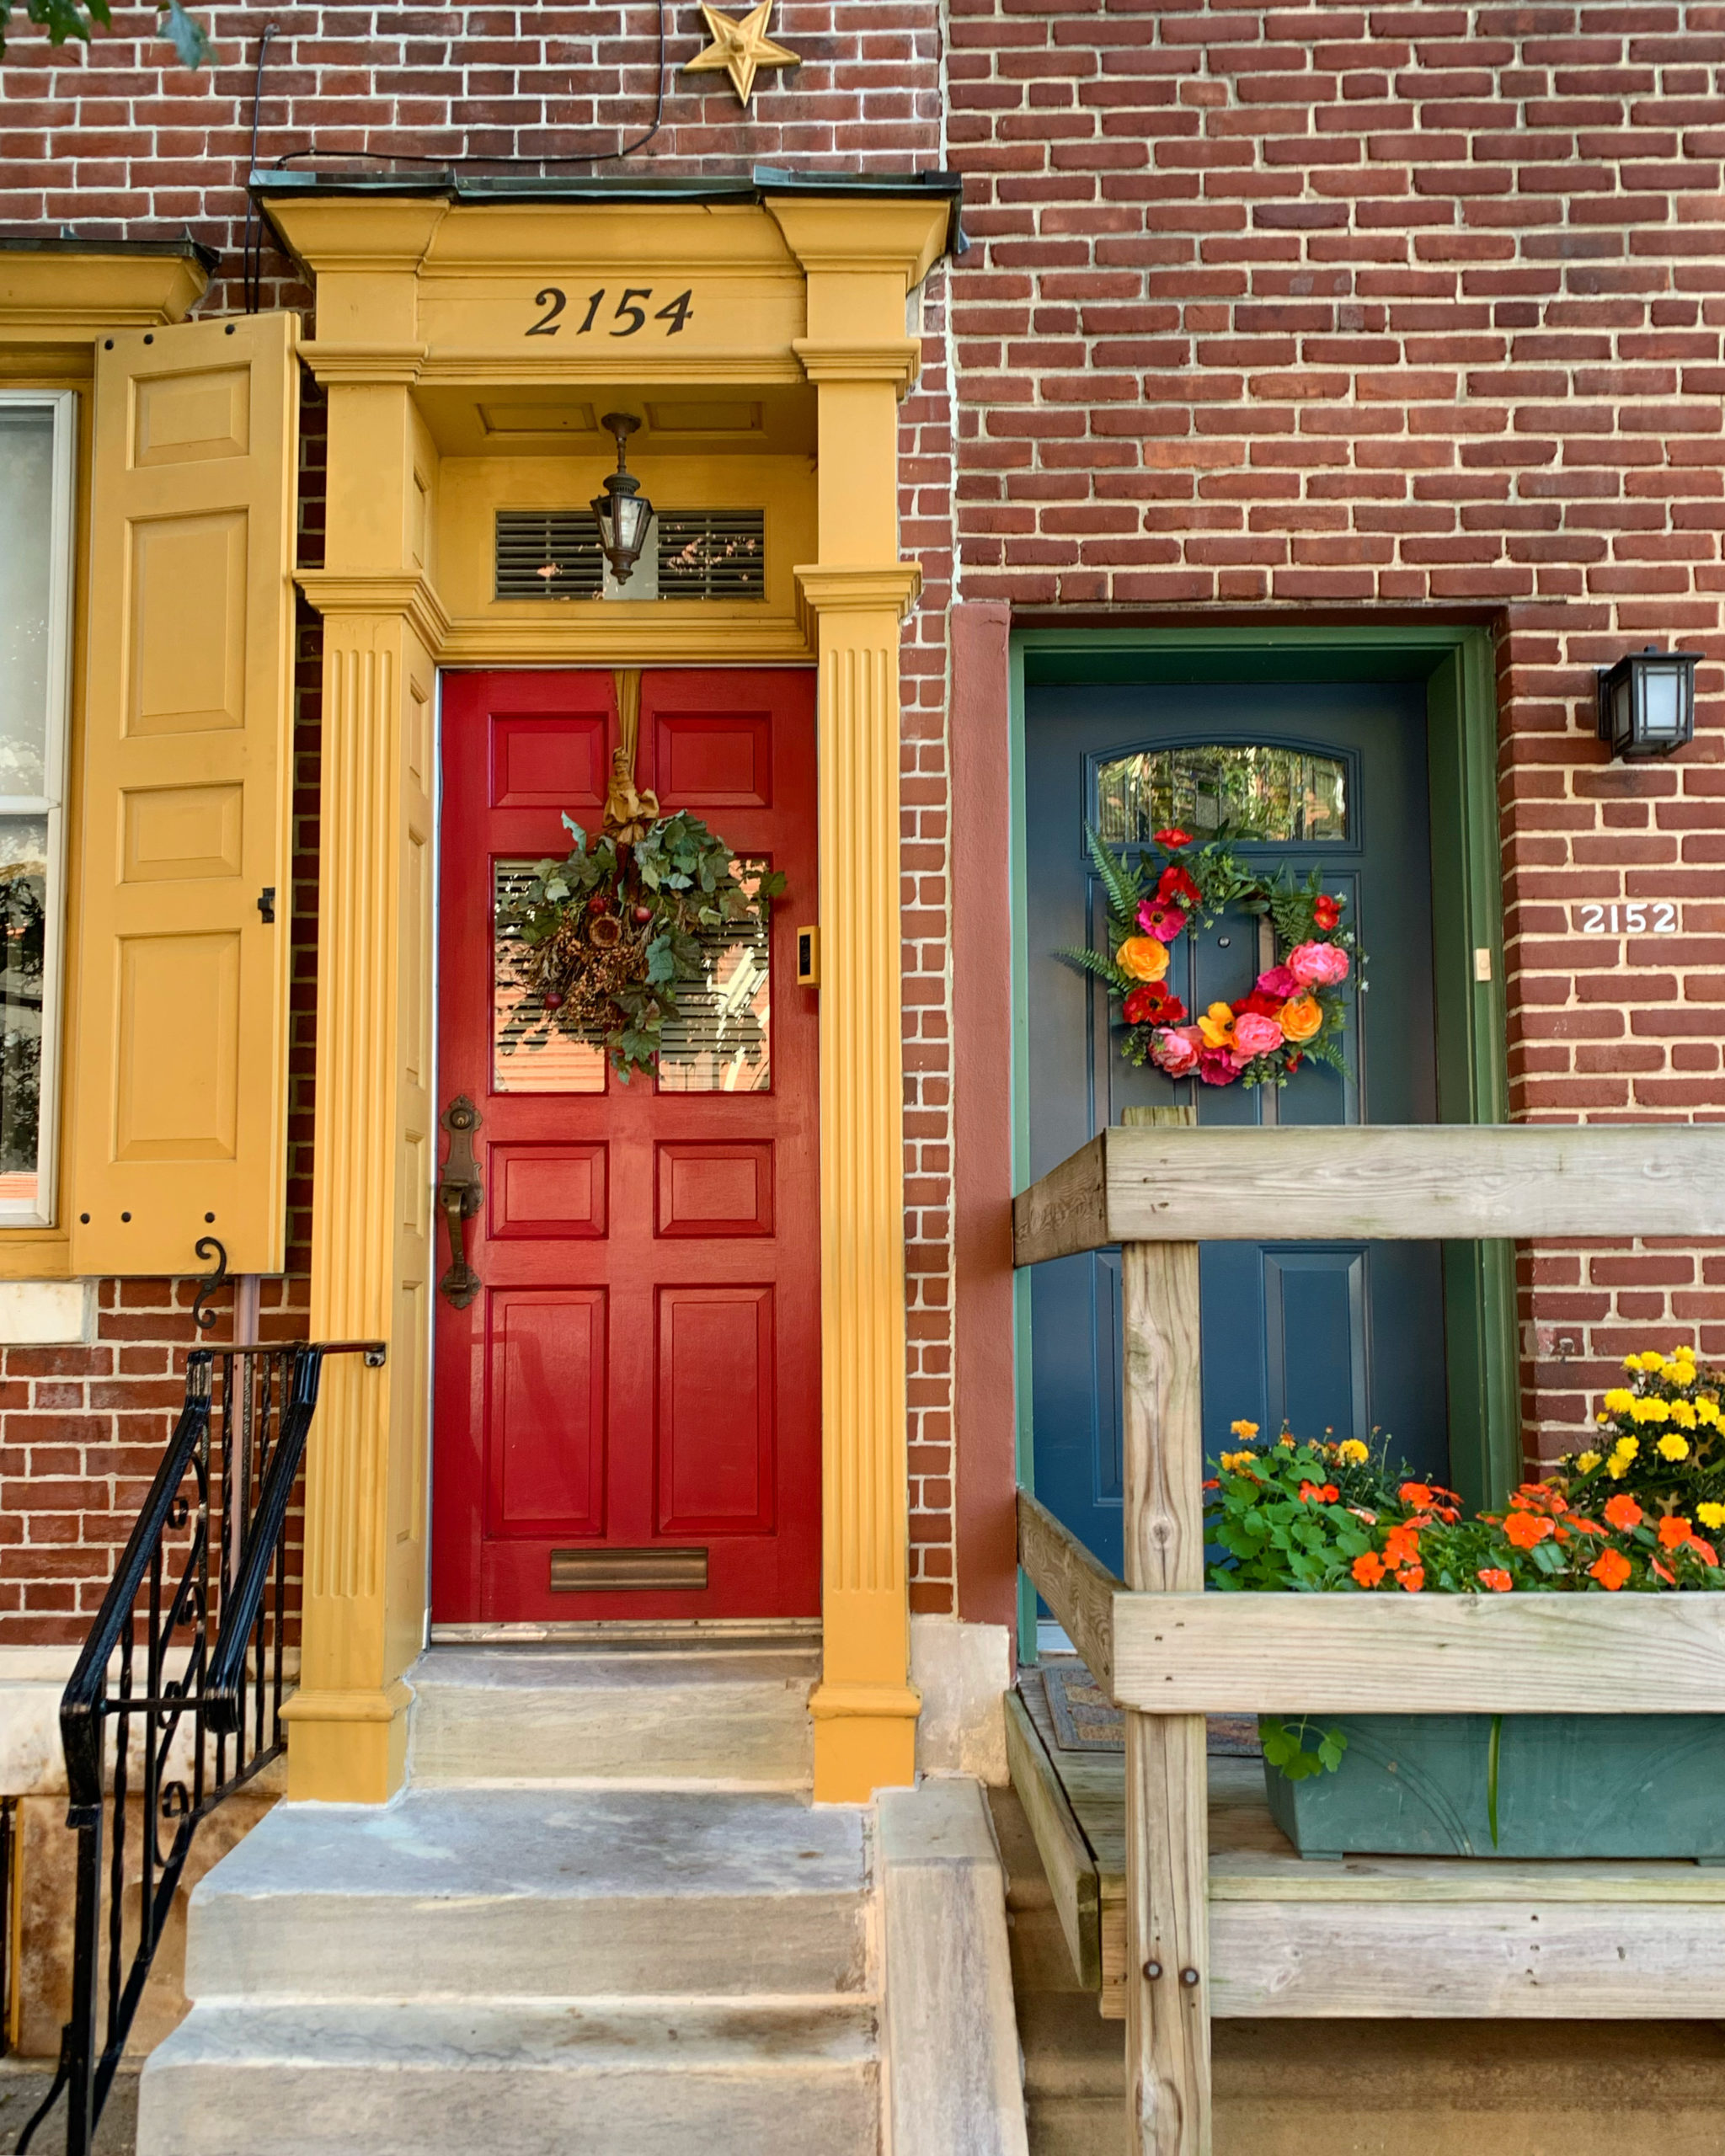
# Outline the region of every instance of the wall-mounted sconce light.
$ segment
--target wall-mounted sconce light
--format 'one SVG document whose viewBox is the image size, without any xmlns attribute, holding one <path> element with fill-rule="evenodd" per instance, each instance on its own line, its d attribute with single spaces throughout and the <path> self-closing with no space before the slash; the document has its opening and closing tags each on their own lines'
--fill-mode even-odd
<svg viewBox="0 0 1725 2156">
<path fill-rule="evenodd" d="M 1696 670 L 1701 654 L 1663 651 L 1650 644 L 1641 653 L 1630 654 L 1598 675 L 1598 734 L 1615 757 L 1631 759 L 1667 755 L 1689 742 L 1693 737 Z"/>
<path fill-rule="evenodd" d="M 640 556 L 654 511 L 650 500 L 640 492 L 638 480 L 626 469 L 627 440 L 642 424 L 637 417 L 613 412 L 602 416 L 601 425 L 616 438 L 617 454 L 617 471 L 604 480 L 605 494 L 594 499 L 590 505 L 598 526 L 601 547 L 617 583 L 627 583 Z"/>
</svg>

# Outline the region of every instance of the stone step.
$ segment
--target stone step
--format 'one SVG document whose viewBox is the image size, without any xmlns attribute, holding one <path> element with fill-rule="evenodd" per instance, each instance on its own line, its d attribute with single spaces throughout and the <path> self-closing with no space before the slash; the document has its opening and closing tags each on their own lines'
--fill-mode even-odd
<svg viewBox="0 0 1725 2156">
<path fill-rule="evenodd" d="M 625 1653 L 561 1646 L 434 1646 L 408 1673 L 414 1696 L 410 1729 L 409 1776 L 415 1784 L 625 1783 L 638 1786 L 698 1784 L 709 1788 L 806 1789 L 813 1785 L 812 1731 L 806 1703 L 820 1673 L 818 1649 L 766 1636 L 697 1648 L 644 1643 Z"/>
<path fill-rule="evenodd" d="M 506 2150 L 510 2156 L 873 2156 L 879 2144 L 879 2099 L 874 2011 L 866 2001 L 723 2005 L 669 2001 L 649 2006 L 509 2000 L 478 2005 L 447 2002 L 200 2005 L 147 2062 L 140 2088 L 136 2156 L 475 2156 L 474 2151 Z"/>
<path fill-rule="evenodd" d="M 796 1796 L 692 1790 L 417 1788 L 385 1806 L 279 1805 L 196 1889 L 190 1907 L 185 1988 L 193 1999 L 503 1998 L 810 1995 L 860 1993 L 868 1983 L 868 1859 L 859 1810 L 810 1806 Z"/>
</svg>

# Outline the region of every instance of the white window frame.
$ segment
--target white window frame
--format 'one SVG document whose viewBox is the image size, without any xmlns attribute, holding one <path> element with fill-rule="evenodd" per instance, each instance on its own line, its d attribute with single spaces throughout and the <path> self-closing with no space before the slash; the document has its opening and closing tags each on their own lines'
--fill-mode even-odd
<svg viewBox="0 0 1725 2156">
<path fill-rule="evenodd" d="M 0 1228 L 51 1227 L 56 1222 L 66 917 L 66 794 L 69 764 L 72 652 L 73 547 L 77 419 L 77 392 L 0 387 L 0 405 L 49 409 L 53 416 L 52 507 L 49 547 L 48 656 L 43 795 L 33 797 L 0 794 L 0 816 L 37 816 L 45 818 L 48 888 L 45 896 L 37 1198 L 35 1206 L 0 1203 Z"/>
</svg>

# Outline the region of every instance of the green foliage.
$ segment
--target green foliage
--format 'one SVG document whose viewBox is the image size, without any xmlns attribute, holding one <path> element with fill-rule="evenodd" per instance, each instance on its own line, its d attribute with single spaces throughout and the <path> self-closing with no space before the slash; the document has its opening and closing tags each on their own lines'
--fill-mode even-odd
<svg viewBox="0 0 1725 2156">
<path fill-rule="evenodd" d="M 574 841 L 567 858 L 542 860 L 522 895 L 497 911 L 498 927 L 517 932 L 525 948 L 517 978 L 543 1001 L 547 1016 L 523 1037 L 529 1046 L 542 1046 L 555 1032 L 601 1038 L 625 1083 L 635 1070 L 652 1070 L 662 1052 L 665 1024 L 680 1015 L 679 992 L 707 981 L 718 955 L 747 936 L 787 881 L 782 871 L 761 872 L 750 891 L 736 873 L 733 850 L 698 818 L 681 811 L 653 825 L 634 846 L 621 845 L 607 834 L 592 838 L 567 814 L 562 819 Z"/>
<path fill-rule="evenodd" d="M 24 0 L 27 19 L 46 29 L 51 43 L 57 46 L 71 40 L 90 43 L 94 28 L 112 29 L 110 0 Z M 195 70 L 213 56 L 210 39 L 200 21 L 186 12 L 179 0 L 156 0 L 162 35 L 172 43 L 181 65 Z M 0 58 L 6 53 L 5 38 L 17 0 L 0 0 Z"/>
<path fill-rule="evenodd" d="M 1339 1769 L 1348 1743 L 1346 1733 L 1337 1725 L 1321 1730 L 1310 1716 L 1289 1723 L 1272 1716 L 1259 1717 L 1259 1733 L 1265 1760 L 1293 1782 Z M 1316 1732 L 1317 1740 L 1311 1751 L 1306 1748 L 1306 1737 Z"/>
</svg>

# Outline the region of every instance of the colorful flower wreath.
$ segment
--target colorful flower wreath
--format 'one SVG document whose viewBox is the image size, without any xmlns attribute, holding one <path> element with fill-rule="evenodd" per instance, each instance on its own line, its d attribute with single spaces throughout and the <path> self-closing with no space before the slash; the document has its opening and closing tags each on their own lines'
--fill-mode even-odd
<svg viewBox="0 0 1725 2156">
<path fill-rule="evenodd" d="M 1281 1085 L 1309 1057 L 1347 1075 L 1341 1049 L 1346 1002 L 1339 989 L 1362 956 L 1352 931 L 1340 926 L 1345 900 L 1322 891 L 1317 868 L 1301 883 L 1280 873 L 1268 880 L 1252 874 L 1233 852 L 1226 831 L 1201 847 L 1183 830 L 1170 827 L 1152 835 L 1165 864 L 1159 869 L 1148 854 L 1135 862 L 1110 851 L 1092 830 L 1086 837 L 1108 901 L 1111 947 L 1108 954 L 1074 950 L 1061 954 L 1105 982 L 1120 1001 L 1126 1032 L 1121 1052 L 1135 1065 L 1149 1061 L 1173 1080 L 1196 1076 L 1206 1084 Z M 1193 921 L 1207 927 L 1231 904 L 1270 920 L 1275 936 L 1276 963 L 1258 975 L 1250 993 L 1231 1004 L 1217 1001 L 1190 1023 L 1185 1004 L 1165 985 L 1173 945 Z"/>
</svg>

